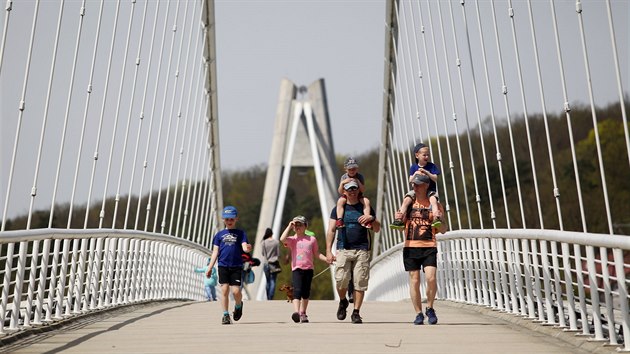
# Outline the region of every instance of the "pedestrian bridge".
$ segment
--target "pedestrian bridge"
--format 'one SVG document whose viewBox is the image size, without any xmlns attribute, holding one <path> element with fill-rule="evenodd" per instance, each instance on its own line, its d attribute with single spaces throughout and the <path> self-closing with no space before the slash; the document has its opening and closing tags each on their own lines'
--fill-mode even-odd
<svg viewBox="0 0 630 354">
<path fill-rule="evenodd" d="M 198 1 L 68 2 L 7 2 L 1 24 L 0 69 L 2 111 L 0 267 L 0 350 L 14 352 L 198 352 L 234 350 L 260 352 L 417 352 L 426 347 L 445 352 L 529 352 L 630 351 L 629 287 L 630 283 L 630 138 L 627 114 L 628 58 L 628 2 L 610 1 L 584 4 L 496 1 L 487 2 L 387 1 L 385 8 L 385 37 L 382 130 L 375 204 L 379 221 L 389 224 L 407 189 L 406 176 L 412 156 L 410 147 L 421 141 L 431 147 L 433 161 L 442 168 L 438 187 L 450 231 L 439 237 L 437 326 L 413 326 L 407 276 L 401 262 L 402 233 L 385 227 L 374 238 L 370 285 L 360 326 L 335 320 L 336 301 L 313 301 L 309 309 L 312 324 L 297 325 L 289 321 L 290 308 L 283 301 L 246 301 L 244 318 L 233 326 L 220 326 L 218 304 L 204 302 L 201 275 L 189 271 L 206 260 L 212 235 L 220 229 L 223 198 L 219 153 L 214 2 Z"/>
<path fill-rule="evenodd" d="M 540 326 L 527 319 L 521 319 L 486 308 L 443 301 L 436 302 L 440 325 L 413 326 L 411 322 L 414 317 L 411 302 L 365 302 L 362 313 L 365 322 L 361 325 L 352 325 L 348 319 L 342 322 L 336 319 L 336 301 L 312 301 L 309 306 L 310 324 L 296 324 L 291 321 L 292 306 L 286 301 L 245 302 L 243 318 L 229 327 L 220 324 L 221 305 L 215 302 L 163 301 L 132 305 L 92 314 L 66 323 L 6 345 L 0 351 L 15 353 L 110 353 L 114 352 L 133 353 L 143 352 L 156 353 L 222 353 L 232 351 L 258 353 L 262 352 L 285 353 L 303 352 L 308 353 L 337 352 L 360 353 L 418 353 L 419 349 L 430 348 L 431 352 L 458 353 L 504 353 L 508 350 L 513 353 L 613 353 L 614 349 L 553 327 Z"/>
</svg>

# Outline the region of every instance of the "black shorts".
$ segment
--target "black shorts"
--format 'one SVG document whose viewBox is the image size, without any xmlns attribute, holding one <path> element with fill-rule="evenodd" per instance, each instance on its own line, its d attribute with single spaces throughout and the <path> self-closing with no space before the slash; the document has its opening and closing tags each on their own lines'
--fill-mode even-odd
<svg viewBox="0 0 630 354">
<path fill-rule="evenodd" d="M 437 267 L 437 247 L 424 248 L 412 247 L 403 247 L 403 262 L 405 271 L 413 271 L 423 269 L 427 267 Z"/>
<path fill-rule="evenodd" d="M 219 284 L 227 284 L 237 286 L 242 286 L 242 278 L 243 268 L 242 266 L 236 267 L 226 267 L 218 266 Z"/>
</svg>

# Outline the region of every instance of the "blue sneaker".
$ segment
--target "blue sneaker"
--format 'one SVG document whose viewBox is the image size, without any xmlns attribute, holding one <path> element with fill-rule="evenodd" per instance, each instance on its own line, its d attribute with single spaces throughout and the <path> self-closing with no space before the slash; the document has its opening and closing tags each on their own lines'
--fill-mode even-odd
<svg viewBox="0 0 630 354">
<path fill-rule="evenodd" d="M 432 308 L 427 308 L 426 311 L 426 316 L 427 314 L 429 324 L 437 324 L 438 320 L 434 309 Z"/>
<path fill-rule="evenodd" d="M 424 316 L 422 312 L 419 312 L 416 317 L 413 323 L 416 325 L 423 325 L 424 323 Z"/>
</svg>

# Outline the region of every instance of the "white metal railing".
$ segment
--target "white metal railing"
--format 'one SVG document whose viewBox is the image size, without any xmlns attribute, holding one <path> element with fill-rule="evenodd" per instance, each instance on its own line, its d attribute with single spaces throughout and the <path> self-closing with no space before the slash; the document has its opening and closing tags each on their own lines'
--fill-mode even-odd
<svg viewBox="0 0 630 354">
<path fill-rule="evenodd" d="M 438 271 L 438 298 L 482 306 L 522 316 L 546 324 L 592 336 L 594 340 L 606 341 L 611 345 L 625 344 L 624 350 L 630 349 L 630 343 L 623 340 L 630 337 L 630 293 L 630 237 L 547 230 L 520 230 L 461 230 L 449 232 L 439 237 Z M 373 262 L 369 289 L 366 295 L 366 300 L 389 301 L 398 301 L 409 297 L 408 276 L 402 265 L 402 245 L 397 245 L 377 257 Z"/>
<path fill-rule="evenodd" d="M 1 292 L 2 310 L 0 314 L 0 335 L 13 332 L 106 308 L 154 300 L 173 299 L 204 300 L 205 296 L 202 285 L 202 275 L 191 270 L 205 263 L 210 254 L 207 248 L 193 242 L 170 236 L 133 231 L 117 230 L 92 230 L 88 232 L 81 230 L 40 229 L 31 231 L 12 231 L 4 233 L 0 240 L 0 262 L 5 268 L 0 270 L 0 279 L 3 285 Z"/>
</svg>

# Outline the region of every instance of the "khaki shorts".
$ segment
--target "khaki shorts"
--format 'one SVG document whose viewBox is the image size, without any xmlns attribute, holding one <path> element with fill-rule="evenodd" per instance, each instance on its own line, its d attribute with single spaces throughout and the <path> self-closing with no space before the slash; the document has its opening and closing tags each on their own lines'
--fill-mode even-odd
<svg viewBox="0 0 630 354">
<path fill-rule="evenodd" d="M 367 290 L 368 286 L 370 266 L 369 261 L 370 255 L 368 250 L 338 250 L 336 254 L 336 264 L 335 275 L 336 287 L 339 289 L 347 289 L 351 278 L 353 278 L 354 290 L 363 291 Z"/>
</svg>

